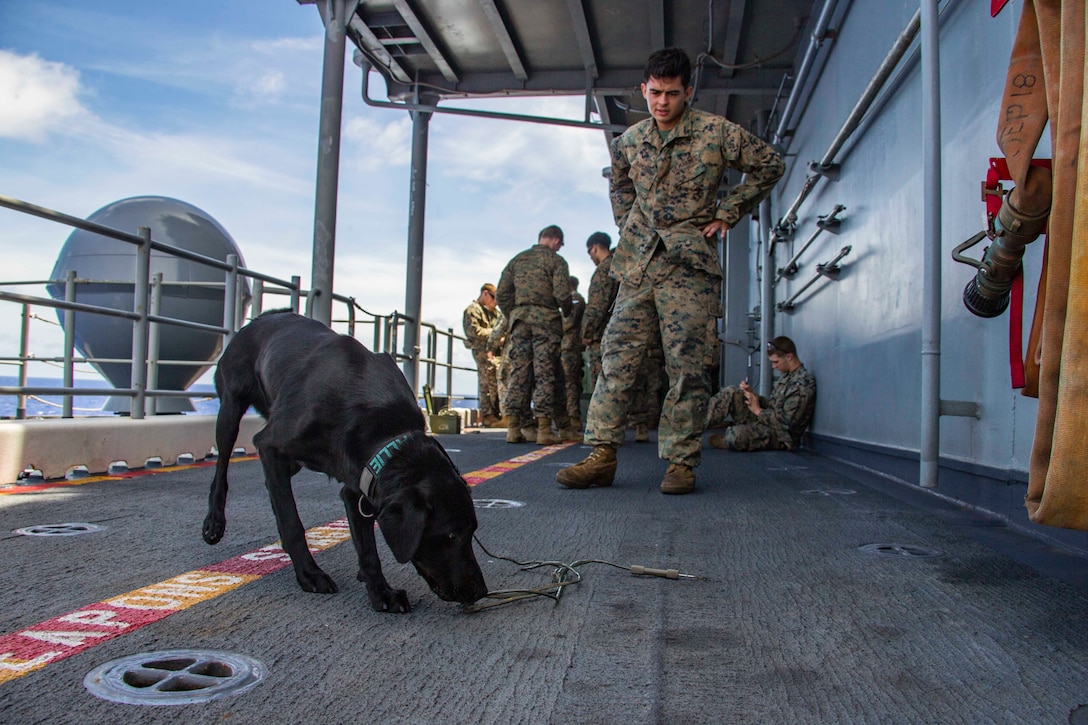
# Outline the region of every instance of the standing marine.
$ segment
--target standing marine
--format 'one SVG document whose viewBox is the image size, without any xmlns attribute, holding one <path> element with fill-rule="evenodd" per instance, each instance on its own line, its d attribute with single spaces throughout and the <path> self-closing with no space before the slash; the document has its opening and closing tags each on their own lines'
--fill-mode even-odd
<svg viewBox="0 0 1088 725">
<path fill-rule="evenodd" d="M 536 244 L 512 258 L 502 272 L 497 290 L 498 303 L 509 319 L 507 349 L 509 376 L 504 409 L 507 415 L 508 441 L 522 438 L 518 413 L 526 408 L 530 397 L 537 424 L 537 445 L 555 445 L 571 435 L 566 407 L 560 355 L 563 330 L 562 317 L 572 312 L 568 264 L 557 252 L 563 246 L 563 233 L 560 227 L 551 225 L 541 230 Z M 553 434 L 552 423 L 559 429 L 560 437 Z"/>
<path fill-rule="evenodd" d="M 594 448 L 585 460 L 557 472 L 558 483 L 571 488 L 612 485 L 617 467 L 616 450 L 624 438 L 631 388 L 652 335 L 660 335 L 670 384 L 659 421 L 658 455 L 669 463 L 659 490 L 667 494 L 688 494 L 695 489 L 694 468 L 700 463 L 703 433 L 710 386 L 705 366 L 706 334 L 711 318 L 720 316 L 721 271 L 717 246 L 718 236 L 735 225 L 768 194 L 785 170 L 781 157 L 770 145 L 725 118 L 692 108 L 691 61 L 683 49 L 671 48 L 652 53 L 646 65 L 641 90 L 652 116 L 631 127 L 611 143 L 610 197 L 620 237 L 610 270 L 621 284 L 602 344 L 602 371 L 588 409 L 585 442 Z M 718 201 L 722 180 L 731 168 L 747 175 Z"/>
</svg>

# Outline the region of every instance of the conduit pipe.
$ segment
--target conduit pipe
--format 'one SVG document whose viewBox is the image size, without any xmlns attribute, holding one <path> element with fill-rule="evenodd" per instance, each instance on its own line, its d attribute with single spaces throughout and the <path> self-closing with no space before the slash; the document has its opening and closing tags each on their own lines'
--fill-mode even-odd
<svg viewBox="0 0 1088 725">
<path fill-rule="evenodd" d="M 814 162 L 810 167 L 815 172 L 807 177 L 801 192 L 791 205 L 778 225 L 781 228 L 789 228 L 796 224 L 798 210 L 821 177 L 834 170 L 834 158 L 846 141 L 859 125 L 893 71 L 906 52 L 917 35 L 920 26 L 921 10 L 918 10 L 898 37 L 824 155 L 819 162 Z"/>
<path fill-rule="evenodd" d="M 921 416 L 919 484 L 926 488 L 935 488 L 938 483 L 939 453 L 941 320 L 941 224 L 942 220 L 941 195 L 941 137 L 938 0 L 921 0 L 919 14 L 922 19 L 921 57 L 924 179 L 923 186 L 923 290 L 921 368 Z"/>
<path fill-rule="evenodd" d="M 793 114 L 800 100 L 801 91 L 807 83 L 814 62 L 819 50 L 827 36 L 827 32 L 831 17 L 839 0 L 826 0 L 809 40 L 809 44 L 804 55 L 794 82 L 793 89 L 788 98 L 786 106 L 783 110 L 772 142 L 781 146 Z"/>
<path fill-rule="evenodd" d="M 771 227 L 771 204 L 768 196 L 759 204 L 759 239 L 758 252 L 761 256 L 760 263 L 761 274 L 760 281 L 760 350 L 764 349 L 774 336 L 774 323 L 775 305 L 774 300 L 775 244 Z M 770 365 L 765 363 L 766 357 L 761 355 L 760 371 L 757 390 L 760 396 L 769 397 L 773 387 L 773 371 Z M 760 135 L 764 135 L 768 128 L 769 114 L 762 110 L 757 116 L 757 124 Z"/>
<path fill-rule="evenodd" d="M 593 129 L 616 133 L 621 133 L 627 129 L 627 125 L 598 123 L 587 120 L 579 121 L 567 119 L 490 111 L 440 107 L 434 103 L 380 101 L 369 97 L 369 75 L 371 63 L 361 51 L 356 50 L 353 55 L 353 62 L 362 70 L 362 84 L 361 95 L 366 105 L 378 108 L 385 108 L 406 111 L 418 111 L 441 114 L 456 115 L 503 120 L 509 120 Z"/>
</svg>

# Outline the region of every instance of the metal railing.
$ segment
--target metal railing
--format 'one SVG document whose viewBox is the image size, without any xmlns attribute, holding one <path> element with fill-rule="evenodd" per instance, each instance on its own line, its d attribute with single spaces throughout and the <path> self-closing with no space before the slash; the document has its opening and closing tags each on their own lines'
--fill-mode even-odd
<svg viewBox="0 0 1088 725">
<path fill-rule="evenodd" d="M 163 365 L 212 366 L 213 360 L 159 360 L 159 343 L 165 326 L 187 328 L 223 336 L 220 354 L 238 328 L 246 322 L 247 280 L 252 286 L 249 320 L 263 312 L 266 296 L 287 296 L 287 307 L 298 312 L 304 297 L 308 313 L 314 296 L 302 289 L 298 275 L 287 281 L 240 266 L 236 254 L 223 261 L 153 240 L 148 227 L 140 227 L 137 235 L 0 195 L 0 206 L 136 246 L 134 280 L 95 280 L 78 278 L 76 270 L 69 270 L 65 279 L 0 283 L 4 287 L 47 285 L 64 288 L 64 300 L 0 290 L 0 301 L 21 305 L 22 321 L 18 356 L 0 356 L 0 363 L 19 366 L 18 385 L 0 387 L 0 396 L 17 396 L 16 418 L 26 418 L 26 397 L 34 395 L 62 396 L 62 418 L 73 418 L 73 398 L 105 395 L 131 398 L 130 416 L 137 420 L 156 413 L 158 399 L 166 397 L 207 398 L 208 392 L 158 389 L 158 372 Z M 132 355 L 126 359 L 76 356 L 75 313 L 121 318 L 132 322 Z M 344 305 L 345 315 L 332 323 L 347 326 L 347 334 L 354 337 L 369 327 L 369 349 L 390 354 L 398 361 L 412 360 L 413 355 L 397 352 L 401 328 L 415 321 L 395 311 L 389 315 L 374 314 L 357 305 L 355 298 L 333 293 L 334 302 Z M 223 291 L 223 322 L 219 326 L 161 314 L 162 290 L 171 286 L 200 287 Z M 447 396 L 451 400 L 453 370 L 476 371 L 453 363 L 453 339 L 464 340 L 450 329 L 441 332 L 433 325 L 421 322 L 419 327 L 427 332 L 422 353 L 414 351 L 433 390 L 439 370 L 444 368 Z M 31 353 L 30 324 L 33 306 L 63 310 L 64 339 L 60 355 L 41 356 Z M 151 250 L 222 271 L 223 282 L 170 282 L 150 273 Z M 130 387 L 75 387 L 75 365 L 86 364 L 131 364 Z M 134 293 L 132 310 L 76 302 L 78 286 L 88 284 L 131 285 Z M 62 386 L 29 386 L 29 365 L 36 363 L 61 364 Z"/>
</svg>

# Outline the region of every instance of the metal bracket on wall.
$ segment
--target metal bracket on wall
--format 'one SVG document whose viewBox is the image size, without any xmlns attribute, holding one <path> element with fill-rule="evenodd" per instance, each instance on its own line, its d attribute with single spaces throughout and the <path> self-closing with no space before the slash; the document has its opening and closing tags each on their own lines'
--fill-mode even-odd
<svg viewBox="0 0 1088 725">
<path fill-rule="evenodd" d="M 775 284 L 784 277 L 791 277 L 799 270 L 799 259 L 823 231 L 827 231 L 833 234 L 839 234 L 842 221 L 836 216 L 847 208 L 840 204 L 834 207 L 833 211 L 828 214 L 817 217 L 816 229 L 784 267 L 779 269 L 775 279 Z"/>
<path fill-rule="evenodd" d="M 969 401 L 940 400 L 939 407 L 939 416 L 962 417 L 972 417 L 977 419 L 981 419 L 981 408 L 980 403 Z"/>
<path fill-rule="evenodd" d="M 839 180 L 841 173 L 841 164 L 837 163 L 822 163 L 813 161 L 809 165 L 809 170 L 814 173 L 833 181 Z"/>
<path fill-rule="evenodd" d="M 852 251 L 852 245 L 847 245 L 842 248 L 836 257 L 825 263 L 817 265 L 816 274 L 788 299 L 776 305 L 776 310 L 780 312 L 790 312 L 796 307 L 798 297 L 804 293 L 809 287 L 822 277 L 836 280 L 841 269 L 839 262 Z"/>
</svg>

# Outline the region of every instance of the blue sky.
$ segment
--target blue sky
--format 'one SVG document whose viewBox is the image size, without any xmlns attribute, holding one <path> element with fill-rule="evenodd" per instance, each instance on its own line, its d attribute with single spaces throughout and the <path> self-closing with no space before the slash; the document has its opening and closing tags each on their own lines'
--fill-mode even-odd
<svg viewBox="0 0 1088 725">
<path fill-rule="evenodd" d="M 48 3 L 0 1 L 0 193 L 83 218 L 119 198 L 158 194 L 194 204 L 219 221 L 237 242 L 249 267 L 278 277 L 310 279 L 323 30 L 317 7 L 288 0 L 190 0 L 152 3 L 117 0 L 62 0 Z M 556 222 L 568 236 L 564 253 L 585 294 L 593 267 L 583 248 L 586 237 L 597 229 L 616 235 L 601 169 L 609 163 L 604 134 L 598 131 L 435 114 L 430 125 L 423 306 L 425 320 L 460 331 L 461 312 L 484 281 L 496 281 L 507 259 L 534 242 L 538 229 Z M 367 107 L 360 98 L 361 72 L 350 62 L 350 44 L 346 65 L 334 288 L 376 313 L 403 310 L 411 130 L 408 113 Z M 0 208 L 0 239 L 6 280 L 47 279 L 70 229 Z M 581 118 L 583 98 L 547 98 L 479 102 L 475 105 L 516 113 Z M 0 355 L 14 354 L 18 337 L 17 307 L 0 310 Z M 36 322 L 31 339 L 46 348 L 52 334 Z M 382 94 L 385 85 L 374 75 L 371 94 Z"/>
</svg>

